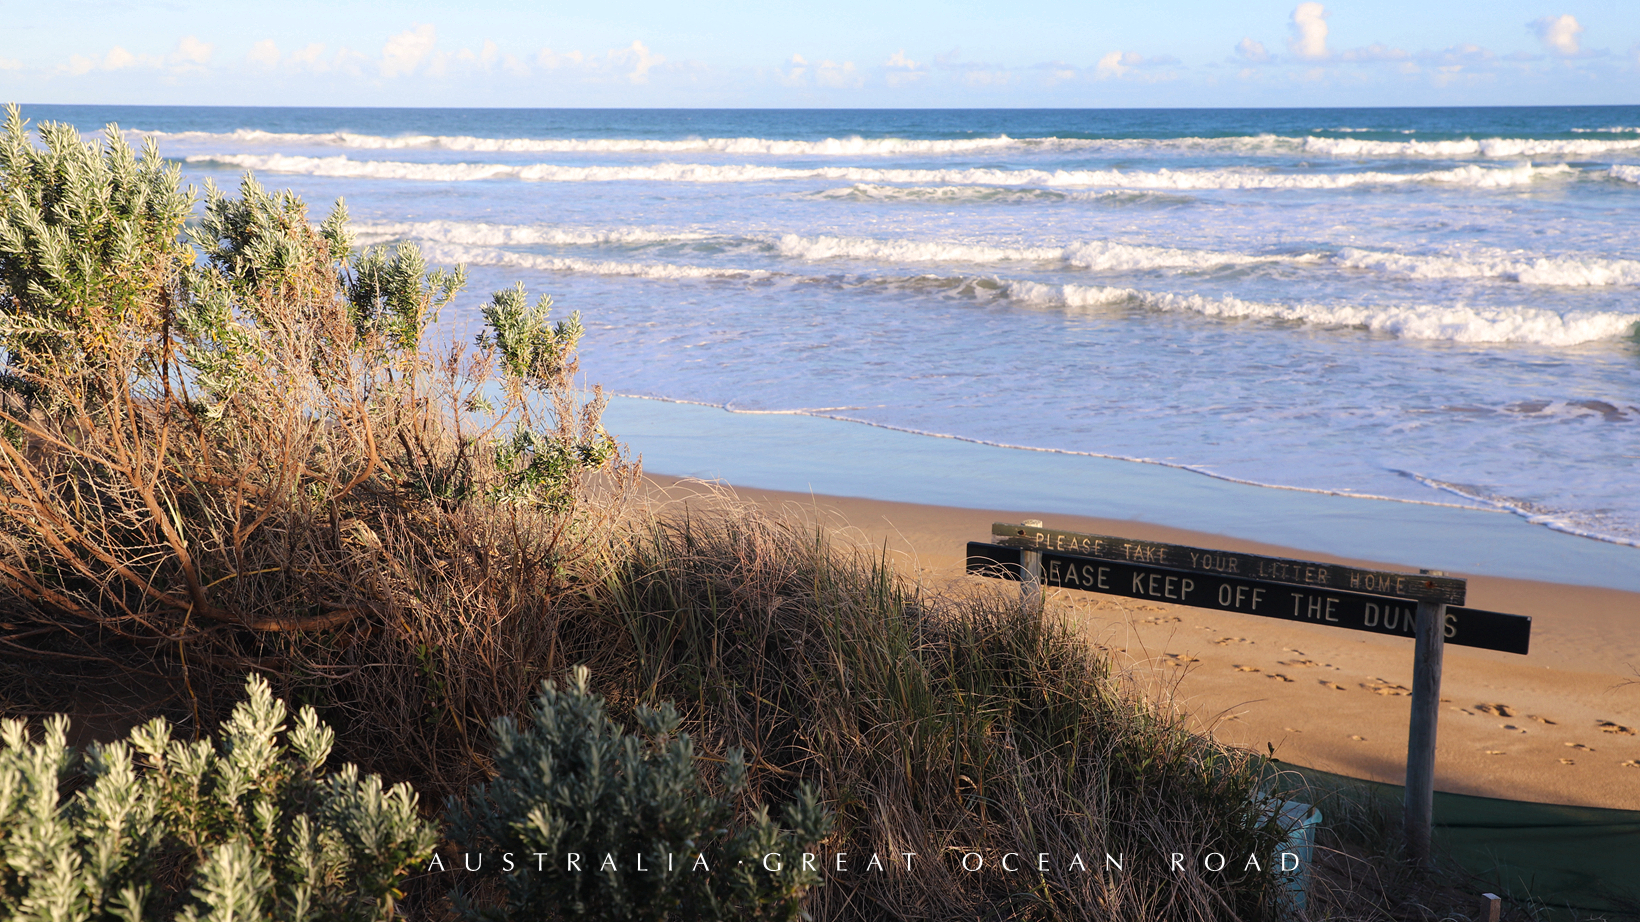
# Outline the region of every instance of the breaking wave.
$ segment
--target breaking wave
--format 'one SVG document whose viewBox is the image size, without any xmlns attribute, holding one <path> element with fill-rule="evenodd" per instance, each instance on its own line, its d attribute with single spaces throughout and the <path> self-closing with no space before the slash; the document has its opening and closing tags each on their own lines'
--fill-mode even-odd
<svg viewBox="0 0 1640 922">
<path fill-rule="evenodd" d="M 653 279 L 784 280 L 795 283 L 825 285 L 860 284 L 1005 298 L 1020 303 L 1085 310 L 1124 307 L 1197 314 L 1213 318 L 1287 321 L 1319 326 L 1365 329 L 1406 339 L 1475 343 L 1526 343 L 1560 347 L 1632 335 L 1640 321 L 1640 312 L 1572 311 L 1563 314 L 1534 307 L 1480 308 L 1459 305 L 1363 305 L 1344 303 L 1275 303 L 1128 288 L 957 276 L 859 277 L 852 279 L 798 275 L 764 270 L 550 257 L 475 246 L 433 243 L 423 249 L 433 261 Z"/>
<path fill-rule="evenodd" d="M 609 246 L 658 244 L 715 239 L 718 235 L 690 232 L 655 231 L 638 228 L 590 229 L 572 229 L 543 225 L 512 225 L 438 220 L 422 222 L 353 223 L 350 229 L 366 244 L 408 238 L 454 244 L 479 246 Z"/>
<path fill-rule="evenodd" d="M 1486 158 L 1559 157 L 1587 156 L 1640 150 L 1640 139 L 1630 140 L 1497 138 L 1432 141 L 1379 141 L 1350 138 L 1307 137 L 1302 140 L 1304 150 L 1308 153 L 1339 157 L 1406 157 L 1436 159 L 1481 157 Z"/>
<path fill-rule="evenodd" d="M 1533 307 L 1488 308 L 1429 305 L 1374 305 L 1299 303 L 1265 303 L 1234 298 L 1075 285 L 1052 285 L 1018 280 L 1005 285 L 1010 299 L 1075 308 L 1100 308 L 1130 304 L 1163 311 L 1197 313 L 1208 317 L 1291 321 L 1320 326 L 1362 328 L 1406 339 L 1477 343 L 1527 343 L 1561 347 L 1631 335 L 1640 321 L 1640 312 L 1575 311 L 1564 314 Z"/>
<path fill-rule="evenodd" d="M 388 136 L 347 132 L 289 133 L 242 129 L 231 132 L 125 132 L 129 136 L 196 144 L 273 145 L 335 147 L 358 150 L 437 150 L 486 153 L 695 153 L 752 156 L 859 156 L 944 155 L 1001 152 L 1066 152 L 1203 151 L 1293 153 L 1338 157 L 1497 158 L 1586 156 L 1640 150 L 1640 139 L 1610 138 L 1540 139 L 1532 138 L 1468 138 L 1432 141 L 1389 141 L 1313 136 L 1258 135 L 1229 137 L 1127 138 L 1015 138 L 1005 135 L 977 138 L 940 139 L 843 137 L 806 140 L 747 137 L 662 139 L 628 138 L 496 138 L 469 136 L 419 135 Z M 1573 129 L 1579 132 L 1628 133 L 1637 129 Z M 1337 133 L 1362 132 L 1372 129 L 1328 129 Z"/>
<path fill-rule="evenodd" d="M 431 244 L 422 248 L 424 254 L 433 262 L 483 265 L 531 269 L 540 271 L 640 278 L 656 280 L 722 279 L 760 280 L 774 277 L 778 274 L 765 270 L 728 268 L 656 263 L 642 263 L 555 257 L 455 244 Z"/>
<path fill-rule="evenodd" d="M 1492 278 L 1532 285 L 1579 287 L 1590 287 L 1640 284 L 1640 261 L 1589 257 L 1511 257 L 1415 255 L 1371 251 L 1348 248 L 1337 253 L 1336 261 L 1344 267 L 1376 270 L 1418 279 L 1471 278 Z"/>
<path fill-rule="evenodd" d="M 261 171 L 356 179 L 393 179 L 437 182 L 499 180 L 546 182 L 605 182 L 628 181 L 714 183 L 770 182 L 817 179 L 872 183 L 940 183 L 960 185 L 1135 188 L 1139 189 L 1218 190 L 1340 189 L 1366 185 L 1394 185 L 1434 183 L 1481 188 L 1498 188 L 1529 184 L 1544 178 L 1576 174 L 1568 165 L 1499 167 L 1467 165 L 1444 170 L 1401 173 L 1374 171 L 1339 173 L 1285 173 L 1240 169 L 1205 169 L 1141 171 L 1099 170 L 1012 170 L 977 168 L 944 170 L 837 167 L 806 169 L 738 164 L 730 165 L 664 163 L 652 165 L 591 166 L 420 163 L 350 159 L 346 156 L 316 157 L 276 155 L 197 155 L 186 158 L 189 163 L 214 164 Z"/>
<path fill-rule="evenodd" d="M 527 246 L 641 247 L 683 243 L 701 243 L 807 261 L 842 259 L 898 263 L 981 263 L 1036 262 L 1101 272 L 1127 272 L 1160 269 L 1203 271 L 1224 267 L 1272 264 L 1333 265 L 1419 279 L 1477 278 L 1540 286 L 1581 287 L 1640 285 L 1640 260 L 1510 254 L 1421 255 L 1347 248 L 1332 254 L 1317 252 L 1262 254 L 1178 248 L 1100 240 L 1077 242 L 1062 246 L 1005 246 L 923 239 L 791 234 L 744 236 L 638 228 L 566 228 L 549 225 L 517 225 L 449 221 L 356 223 L 351 228 L 364 244 L 407 238 L 443 244 L 488 247 Z"/>
</svg>

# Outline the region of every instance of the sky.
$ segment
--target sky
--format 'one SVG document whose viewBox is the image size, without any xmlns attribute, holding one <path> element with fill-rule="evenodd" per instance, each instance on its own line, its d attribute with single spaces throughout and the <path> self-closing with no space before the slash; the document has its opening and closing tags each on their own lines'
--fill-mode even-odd
<svg viewBox="0 0 1640 922">
<path fill-rule="evenodd" d="M 560 0 L 410 0 L 389 4 L 343 0 L 254 3 L 237 0 L 61 0 L 48 4 L 3 0 L 5 28 L 0 34 L 0 100 L 40 104 L 612 107 L 1073 107 L 1512 105 L 1640 104 L 1640 3 L 1635 0 L 1157 0 L 1144 4 L 1098 0 L 901 0 L 891 3 L 837 0 L 818 3 L 646 0 L 565 3 Z"/>
</svg>

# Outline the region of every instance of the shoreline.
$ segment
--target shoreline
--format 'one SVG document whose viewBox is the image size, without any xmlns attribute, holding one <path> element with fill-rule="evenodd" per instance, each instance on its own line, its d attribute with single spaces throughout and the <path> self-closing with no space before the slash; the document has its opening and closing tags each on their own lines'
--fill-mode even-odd
<svg viewBox="0 0 1640 922">
<path fill-rule="evenodd" d="M 1048 610 L 1105 652 L 1136 689 L 1185 713 L 1193 727 L 1232 745 L 1263 751 L 1272 747 L 1276 758 L 1322 771 L 1393 784 L 1403 783 L 1412 663 L 1412 640 L 1273 619 L 1058 589 L 1047 592 Z M 1640 808 L 1640 592 L 1459 572 L 1469 583 L 1468 606 L 1534 617 L 1531 653 L 1526 656 L 1448 646 L 1443 682 L 1436 773 L 1437 790 L 1506 799 L 1606 808 Z M 992 583 L 962 574 L 966 541 L 988 541 L 991 523 L 1038 518 L 1053 528 L 1383 569 L 1408 569 L 1393 563 L 1132 520 L 1069 515 L 1051 510 L 978 508 L 762 489 L 646 473 L 652 505 L 686 505 L 726 493 L 736 500 L 820 525 L 846 545 L 891 556 L 900 571 L 934 590 L 954 583 Z"/>
<path fill-rule="evenodd" d="M 616 396 L 605 409 L 605 425 L 641 452 L 647 469 L 751 488 L 801 492 L 948 507 L 1032 509 L 1049 516 L 1096 519 L 1084 513 L 1096 509 L 1104 520 L 1206 535 L 1228 535 L 1264 546 L 1302 549 L 1343 560 L 1375 561 L 1394 569 L 1433 569 L 1534 583 L 1549 583 L 1640 593 L 1640 549 L 1554 530 L 1504 511 L 1267 487 L 1216 478 L 1181 468 L 1108 458 L 1006 448 L 808 415 L 732 413 L 720 407 Z M 1471 605 L 1494 608 L 1491 602 L 1472 598 Z"/>
</svg>

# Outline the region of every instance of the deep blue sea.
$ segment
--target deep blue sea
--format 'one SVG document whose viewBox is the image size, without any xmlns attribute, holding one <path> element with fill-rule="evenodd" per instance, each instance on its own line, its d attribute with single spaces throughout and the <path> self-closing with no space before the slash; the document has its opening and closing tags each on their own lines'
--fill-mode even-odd
<svg viewBox="0 0 1640 922">
<path fill-rule="evenodd" d="M 294 189 L 322 212 L 344 197 L 361 243 L 418 242 L 435 262 L 468 264 L 474 284 L 444 322 L 466 336 L 488 292 L 522 280 L 586 321 L 583 370 L 614 392 L 758 413 L 824 416 L 929 435 L 1144 461 L 1259 485 L 1506 510 L 1550 529 L 1640 546 L 1640 108 L 1566 108 L 1016 111 L 400 110 L 30 106 L 26 118 L 68 121 L 90 134 L 112 120 L 183 164 L 188 182 L 233 187 L 247 169 L 268 186 Z"/>
</svg>

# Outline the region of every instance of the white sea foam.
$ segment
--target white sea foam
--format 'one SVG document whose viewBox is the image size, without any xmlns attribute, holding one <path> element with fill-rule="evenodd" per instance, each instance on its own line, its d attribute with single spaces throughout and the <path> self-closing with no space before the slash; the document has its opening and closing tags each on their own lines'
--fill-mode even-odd
<svg viewBox="0 0 1640 922">
<path fill-rule="evenodd" d="M 998 203 L 1011 204 L 1078 201 L 1093 202 L 1110 206 L 1166 206 L 1191 203 L 1195 199 L 1173 192 L 1145 190 L 1118 189 L 1094 191 L 1080 191 L 982 186 L 904 186 L 867 183 L 856 183 L 849 186 L 831 188 L 812 193 L 816 198 L 879 202 L 928 202 L 942 204 Z"/>
<path fill-rule="evenodd" d="M 1630 165 L 1615 165 L 1610 168 L 1609 173 L 1613 178 L 1632 183 L 1640 184 L 1640 166 Z"/>
<path fill-rule="evenodd" d="M 739 236 L 629 227 L 607 228 L 567 228 L 548 225 L 511 225 L 482 222 L 432 221 L 355 223 L 351 228 L 365 245 L 406 237 L 436 243 L 486 247 L 533 246 L 641 246 L 704 241 L 806 261 L 841 259 L 895 263 L 947 263 L 990 264 L 1036 262 L 1101 272 L 1128 272 L 1161 269 L 1199 272 L 1227 266 L 1325 263 L 1419 279 L 1489 278 L 1529 285 L 1573 287 L 1640 285 L 1640 261 L 1591 257 L 1548 257 L 1486 252 L 1451 255 L 1420 255 L 1347 248 L 1329 257 L 1319 253 L 1256 254 L 1165 247 L 1100 240 L 1076 242 L 1065 246 L 1002 246 L 932 239 L 804 235 Z"/>
<path fill-rule="evenodd" d="M 431 135 L 386 136 L 345 132 L 321 133 L 285 133 L 243 129 L 232 132 L 124 132 L 131 137 L 154 137 L 163 142 L 243 146 L 314 146 L 383 151 L 424 149 L 484 153 L 700 153 L 751 156 L 814 156 L 819 157 L 971 154 L 992 152 L 1157 151 L 1300 152 L 1313 155 L 1345 157 L 1496 158 L 1587 156 L 1640 149 L 1640 139 L 1467 138 L 1439 141 L 1386 141 L 1308 136 L 1257 135 L 1214 138 L 1014 138 L 1006 135 L 978 138 L 940 139 L 844 137 L 807 140 L 744 137 L 664 139 L 644 138 L 501 138 Z M 1633 132 L 1633 128 L 1595 129 L 1614 134 Z M 1341 134 L 1374 129 L 1328 129 Z"/>
<path fill-rule="evenodd" d="M 508 225 L 440 220 L 423 222 L 384 222 L 351 224 L 351 230 L 366 244 L 405 238 L 473 246 L 620 246 L 692 241 L 711 239 L 714 235 L 693 232 L 657 231 L 635 228 L 589 229 L 562 228 L 548 225 Z"/>
<path fill-rule="evenodd" d="M 1463 306 L 1270 303 L 1240 299 L 1102 286 L 1044 284 L 1035 281 L 933 276 L 879 277 L 869 280 L 882 285 L 955 290 L 989 289 L 1018 302 L 1082 309 L 1097 309 L 1128 305 L 1154 310 L 1193 313 L 1215 318 L 1277 320 L 1322 326 L 1363 328 L 1408 339 L 1479 343 L 1524 343 L 1564 346 L 1631 335 L 1640 321 L 1640 312 L 1577 311 L 1560 314 L 1546 309 L 1523 307 L 1485 309 Z M 436 243 L 423 247 L 431 261 L 665 280 L 704 279 L 763 280 L 780 275 L 771 271 L 656 263 L 640 263 L 541 256 L 486 247 Z M 789 276 L 793 281 L 815 284 L 836 284 L 832 278 Z"/>
<path fill-rule="evenodd" d="M 1434 141 L 1379 141 L 1349 138 L 1308 137 L 1303 139 L 1304 150 L 1309 153 L 1340 157 L 1410 157 L 1436 159 L 1445 158 L 1502 158 L 1595 156 L 1603 154 L 1640 150 L 1640 139 L 1559 139 L 1495 138 Z"/>
<path fill-rule="evenodd" d="M 1640 547 L 1640 530 L 1633 525 L 1603 514 L 1551 508 L 1539 502 L 1509 496 L 1473 485 L 1449 482 L 1412 472 L 1402 471 L 1404 475 L 1433 488 L 1473 501 L 1484 503 L 1497 510 L 1515 514 L 1534 524 L 1577 536 L 1633 547 Z"/>
<path fill-rule="evenodd" d="M 503 225 L 478 222 L 433 221 L 358 223 L 351 226 L 361 243 L 370 244 L 407 237 L 434 243 L 487 247 L 526 246 L 626 246 L 707 240 L 765 249 L 788 259 L 811 261 L 838 259 L 898 263 L 949 263 L 992 264 L 1012 262 L 1044 262 L 1097 271 L 1140 271 L 1152 269 L 1205 270 L 1225 266 L 1321 261 L 1320 254 L 1262 255 L 1152 246 L 1106 241 L 1083 241 L 1064 246 L 1011 247 L 937 240 L 787 234 L 765 237 L 741 237 L 637 228 L 592 229 L 562 228 L 546 225 Z"/>
<path fill-rule="evenodd" d="M 423 247 L 423 252 L 431 262 L 448 264 L 457 263 L 530 269 L 549 272 L 581 273 L 605 276 L 631 277 L 658 280 L 708 279 L 736 279 L 753 280 L 770 278 L 776 274 L 770 271 L 656 263 L 640 263 L 553 257 L 482 247 L 435 243 Z"/>
<path fill-rule="evenodd" d="M 345 156 L 315 157 L 275 155 L 199 155 L 187 157 L 189 163 L 212 163 L 258 171 L 359 179 L 393 179 L 440 182 L 511 179 L 540 182 L 598 182 L 627 181 L 715 183 L 767 182 L 818 179 L 873 183 L 939 183 L 1000 186 L 1093 187 L 1192 190 L 1340 189 L 1368 185 L 1435 183 L 1481 188 L 1497 188 L 1524 185 L 1549 177 L 1574 175 L 1575 171 L 1566 164 L 1496 168 L 1467 165 L 1445 170 L 1402 173 L 1371 171 L 1340 173 L 1287 173 L 1229 169 L 1134 171 L 1105 170 L 887 169 L 840 167 L 805 169 L 750 165 L 677 164 L 590 166 L 419 163 L 351 159 Z"/>
<path fill-rule="evenodd" d="M 1077 308 L 1100 308 L 1130 304 L 1163 311 L 1190 312 L 1216 318 L 1282 320 L 1323 326 L 1364 328 L 1406 339 L 1478 343 L 1530 343 L 1560 347 L 1630 335 L 1640 321 L 1640 312 L 1578 311 L 1561 314 L 1549 310 L 1527 307 L 1486 309 L 1463 306 L 1411 305 L 1378 306 L 1347 304 L 1290 303 L 1279 304 L 1250 301 L 1228 296 L 1215 298 L 1192 294 L 1140 291 L 1135 289 L 1013 281 L 1005 284 L 1006 295 L 1015 300 Z"/>
<path fill-rule="evenodd" d="M 1640 261 L 1591 257 L 1539 257 L 1485 254 L 1457 256 L 1399 254 L 1348 248 L 1337 253 L 1336 261 L 1344 267 L 1369 269 L 1422 279 L 1459 278 L 1493 278 L 1533 285 L 1579 287 L 1590 287 L 1640 284 Z"/>
<path fill-rule="evenodd" d="M 1223 266 L 1296 261 L 1315 261 L 1320 257 L 1308 254 L 1293 256 L 1268 256 L 1127 244 L 1108 241 L 1078 242 L 1068 246 L 1004 247 L 928 240 L 786 235 L 780 237 L 775 245 L 782 256 L 807 260 L 841 258 L 890 262 L 946 262 L 987 264 L 1020 261 L 1051 262 L 1094 271 L 1138 271 L 1156 268 L 1202 270 Z"/>
<path fill-rule="evenodd" d="M 770 139 L 749 137 L 727 138 L 649 139 L 499 138 L 423 135 L 383 136 L 342 132 L 316 134 L 280 133 L 243 129 L 227 133 L 195 132 L 125 132 L 135 136 L 152 136 L 162 141 L 274 145 L 331 146 L 367 150 L 433 149 L 469 152 L 534 153 L 714 153 L 745 155 L 802 156 L 851 156 L 970 153 L 1012 148 L 1059 148 L 1103 143 L 1071 139 L 1016 139 L 1005 136 L 959 139 L 927 139 L 846 137 L 815 140 Z"/>
</svg>

